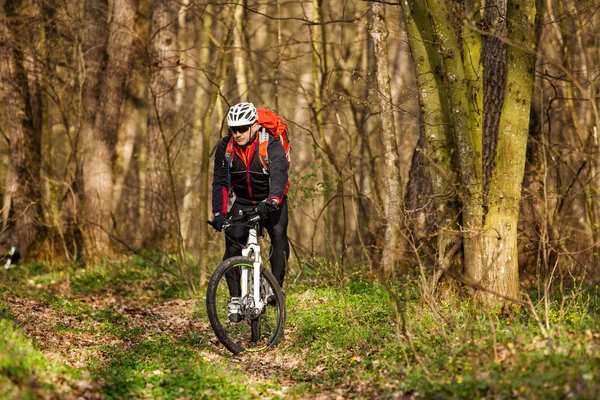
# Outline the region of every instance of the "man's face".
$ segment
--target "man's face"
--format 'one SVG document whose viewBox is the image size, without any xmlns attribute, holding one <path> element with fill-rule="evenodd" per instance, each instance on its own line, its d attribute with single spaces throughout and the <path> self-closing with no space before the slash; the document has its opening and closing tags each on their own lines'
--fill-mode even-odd
<svg viewBox="0 0 600 400">
<path fill-rule="evenodd" d="M 258 123 L 255 123 L 251 125 L 240 126 L 234 127 L 230 127 L 234 139 L 239 146 L 244 146 L 250 142 L 256 132 L 258 127 Z"/>
</svg>

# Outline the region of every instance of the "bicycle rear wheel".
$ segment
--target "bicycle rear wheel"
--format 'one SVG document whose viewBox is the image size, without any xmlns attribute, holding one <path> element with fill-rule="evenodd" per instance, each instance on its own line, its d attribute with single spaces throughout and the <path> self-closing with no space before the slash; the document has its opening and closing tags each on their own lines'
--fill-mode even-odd
<svg viewBox="0 0 600 400">
<path fill-rule="evenodd" d="M 253 268 L 252 259 L 237 255 L 222 262 L 213 273 L 209 281 L 206 298 L 207 314 L 213 330 L 221 343 L 234 354 L 238 354 L 244 351 L 261 351 L 278 344 L 282 337 L 284 329 L 286 313 L 284 296 L 278 283 L 270 271 L 261 265 L 260 282 L 260 297 L 265 306 L 261 309 L 256 309 L 253 298 Z M 248 295 L 241 299 L 243 320 L 237 323 L 230 322 L 227 313 L 227 309 L 230 298 L 229 291 L 226 279 L 226 274 L 236 274 L 241 277 L 243 269 L 248 269 Z M 271 291 L 275 297 L 275 304 L 271 306 L 267 305 L 267 296 Z"/>
</svg>

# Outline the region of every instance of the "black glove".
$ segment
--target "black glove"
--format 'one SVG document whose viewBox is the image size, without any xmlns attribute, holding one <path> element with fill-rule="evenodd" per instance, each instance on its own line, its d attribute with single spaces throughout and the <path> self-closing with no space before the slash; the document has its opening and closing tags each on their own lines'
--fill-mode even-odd
<svg viewBox="0 0 600 400">
<path fill-rule="evenodd" d="M 215 215 L 213 219 L 210 223 L 214 229 L 219 233 L 222 229 L 226 219 L 225 215 L 219 213 Z"/>
<path fill-rule="evenodd" d="M 267 219 L 272 212 L 278 209 L 278 205 L 276 200 L 272 199 L 268 200 L 267 200 L 260 202 L 257 208 L 257 212 L 260 217 L 263 221 Z"/>
</svg>

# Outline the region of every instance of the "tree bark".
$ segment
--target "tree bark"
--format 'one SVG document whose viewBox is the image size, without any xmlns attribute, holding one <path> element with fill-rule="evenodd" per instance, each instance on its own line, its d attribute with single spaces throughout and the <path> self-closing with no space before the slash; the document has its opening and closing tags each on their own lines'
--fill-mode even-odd
<svg viewBox="0 0 600 400">
<path fill-rule="evenodd" d="M 107 29 L 108 10 L 106 1 L 87 0 L 85 4 L 85 18 L 87 29 L 84 44 L 85 77 L 82 102 L 83 114 L 83 155 L 84 217 L 86 222 L 84 230 L 84 242 L 86 255 L 92 258 L 110 254 L 110 234 L 113 228 L 111 213 L 113 205 L 113 166 L 120 116 L 121 105 L 132 52 L 133 33 L 131 28 L 134 26 L 138 0 L 115 0 L 111 25 Z"/>
<path fill-rule="evenodd" d="M 198 112 L 195 119 L 196 129 L 200 134 L 198 140 L 201 144 L 200 159 L 200 187 L 199 192 L 200 202 L 200 218 L 202 219 L 212 214 L 210 204 L 211 183 L 209 178 L 211 145 L 211 121 L 219 96 L 220 88 L 226 78 L 227 60 L 227 49 L 233 40 L 233 29 L 235 29 L 235 21 L 232 17 L 229 21 L 232 27 L 230 31 L 224 33 L 221 48 L 219 52 L 212 81 L 214 86 L 208 88 L 208 101 L 205 92 L 199 87 L 196 98 L 196 108 Z M 199 247 L 200 287 L 204 287 L 208 284 L 209 273 L 208 266 L 209 246 L 208 239 L 209 235 L 208 224 L 202 223 L 200 227 Z M 210 24 L 206 21 L 202 35 L 202 39 L 208 43 Z M 205 62 L 201 65 L 206 65 L 209 58 L 208 46 L 203 46 L 206 50 L 201 53 L 201 60 Z M 205 78 L 204 72 L 199 71 L 198 80 L 199 86 Z M 201 107 L 206 102 L 206 108 Z"/>
<path fill-rule="evenodd" d="M 475 28 L 481 25 L 476 16 L 482 12 L 480 0 L 463 2 L 460 35 L 457 26 L 458 19 L 450 15 L 447 3 L 442 0 L 416 0 L 402 5 L 405 16 L 413 15 L 414 27 L 409 17 L 407 21 L 407 30 L 417 70 L 417 77 L 428 146 L 436 141 L 437 145 L 430 157 L 436 161 L 436 167 L 429 170 L 433 179 L 434 196 L 442 195 L 451 186 L 440 186 L 443 170 L 451 169 L 456 171 L 461 189 L 457 194 L 461 203 L 465 275 L 473 288 L 484 289 L 475 293 L 486 301 L 493 299 L 489 294 L 501 295 L 493 300 L 499 302 L 503 296 L 514 297 L 518 292 L 517 239 L 517 223 L 531 100 L 533 63 L 531 53 L 523 49 L 536 41 L 532 35 L 535 10 L 532 0 L 514 0 L 509 4 L 515 19 L 514 26 L 508 30 L 515 45 L 509 49 L 506 61 L 493 59 L 503 53 L 499 40 L 488 38 L 485 44 L 485 54 L 480 62 L 482 37 Z M 488 11 L 487 16 L 494 29 L 488 26 L 487 30 L 499 36 L 504 30 L 502 23 L 502 0 L 485 4 L 496 9 L 497 13 Z M 443 145 L 450 142 L 441 128 L 446 122 L 452 127 L 454 160 L 450 162 L 450 147 Z M 438 72 L 444 78 L 443 82 L 425 78 L 428 71 Z M 438 253 L 443 253 L 450 242 L 438 243 Z M 486 174 L 490 176 L 488 197 L 484 200 L 484 187 L 488 186 Z M 508 76 L 504 79 L 503 66 L 509 62 Z M 452 214 L 447 212 L 443 218 L 451 225 Z M 434 35 L 428 38 L 430 20 Z M 438 266 L 443 266 L 444 257 L 439 255 Z M 488 69 L 484 75 L 481 70 L 482 61 Z M 482 87 L 488 101 L 483 101 Z M 504 89 L 503 99 L 491 98 L 502 95 Z M 436 120 L 435 115 L 446 116 Z M 498 105 L 504 104 L 500 113 Z M 495 128 L 499 119 L 500 129 Z M 445 229 L 442 223 L 437 229 Z M 499 132 L 495 138 L 494 130 Z"/>
<path fill-rule="evenodd" d="M 432 18 L 438 46 L 443 58 L 449 105 L 449 119 L 452 124 L 459 180 L 462 189 L 458 194 L 462 204 L 462 222 L 465 264 L 465 272 L 470 279 L 477 282 L 481 277 L 476 274 L 481 268 L 482 261 L 481 248 L 481 238 L 483 223 L 483 201 L 481 181 L 482 173 L 482 166 L 481 115 L 477 113 L 481 106 L 477 101 L 477 81 L 468 80 L 469 73 L 464 68 L 472 68 L 472 57 L 479 58 L 475 53 L 477 49 L 473 48 L 470 53 L 464 54 L 468 61 L 463 61 L 458 35 L 451 22 L 452 20 L 444 0 L 427 0 L 430 16 Z"/>
<path fill-rule="evenodd" d="M 244 36 L 243 34 L 244 28 L 244 13 L 243 0 L 240 0 L 239 4 L 235 6 L 234 19 L 233 46 L 233 53 L 235 73 L 237 89 L 240 101 L 245 102 L 249 101 L 248 98 L 248 85 L 246 69 L 246 65 L 249 61 L 246 57 L 246 53 L 243 40 Z"/>
<path fill-rule="evenodd" d="M 328 169 L 327 160 L 331 152 L 325 133 L 324 122 L 323 91 L 323 72 L 325 68 L 322 64 L 326 59 L 321 37 L 324 33 L 320 28 L 322 0 L 312 0 L 313 21 L 315 24 L 311 28 L 312 64 L 312 81 L 314 94 L 313 101 L 313 111 L 315 128 L 318 134 L 318 144 L 325 154 L 321 154 L 320 158 L 323 187 L 326 188 L 330 184 L 331 176 Z M 334 258 L 333 253 L 334 248 L 331 244 L 334 237 L 334 218 L 331 211 L 333 207 L 331 203 L 332 194 L 330 190 L 324 189 L 322 195 L 322 207 L 330 210 L 322 212 L 323 218 L 323 223 L 324 249 L 328 258 Z"/>
<path fill-rule="evenodd" d="M 17 2 L 8 0 L 0 10 L 0 35 L 3 39 L 0 43 L 0 80 L 2 99 L 8 121 L 8 135 L 10 142 L 9 175 L 6 179 L 13 184 L 7 189 L 4 195 L 10 197 L 10 202 L 6 201 L 11 207 L 14 228 L 9 241 L 17 247 L 22 258 L 26 258 L 33 243 L 38 235 L 40 224 L 40 202 L 41 134 L 40 124 L 36 124 L 33 113 L 33 104 L 37 103 L 40 99 L 33 99 L 28 83 L 28 77 L 24 62 L 25 49 L 21 48 L 16 41 L 20 34 L 14 18 L 17 12 Z"/>
<path fill-rule="evenodd" d="M 386 220 L 385 239 L 382 257 L 382 265 L 383 273 L 388 276 L 393 275 L 395 266 L 399 259 L 401 238 L 400 231 L 403 217 L 402 210 L 402 192 L 399 163 L 399 157 L 394 120 L 388 64 L 387 38 L 388 34 L 386 23 L 385 7 L 382 3 L 374 2 L 370 4 L 373 17 L 371 33 L 373 39 L 375 59 L 375 69 L 381 120 L 381 133 L 384 146 L 384 153 L 386 172 L 387 199 L 385 209 Z"/>
<path fill-rule="evenodd" d="M 106 52 L 106 45 L 108 38 L 108 0 L 86 0 L 84 7 L 84 17 L 85 29 L 82 47 L 84 67 L 84 72 L 82 90 L 82 122 L 81 133 L 83 149 L 82 159 L 83 195 L 83 207 L 81 217 L 83 221 L 84 250 L 87 257 L 93 259 L 103 254 L 109 254 L 110 248 L 110 238 L 108 234 L 111 228 L 110 208 L 112 204 L 112 172 L 111 151 L 109 145 L 104 139 L 101 133 L 95 127 L 98 110 L 101 105 L 99 99 Z"/>
<path fill-rule="evenodd" d="M 411 178 L 407 185 L 407 209 L 417 213 L 413 223 L 413 236 L 426 241 L 430 234 L 436 234 L 436 253 L 434 263 L 436 271 L 432 274 L 432 284 L 423 289 L 432 295 L 436 288 L 437 282 L 442 273 L 450 267 L 446 263 L 447 253 L 452 245 L 457 239 L 459 210 L 456 199 L 457 176 L 453 171 L 452 154 L 454 146 L 451 131 L 448 127 L 448 113 L 447 92 L 439 72 L 443 70 L 435 42 L 433 29 L 426 8 L 419 1 L 412 0 L 401 4 L 411 53 L 415 67 L 421 113 L 421 133 L 411 168 Z"/>
<path fill-rule="evenodd" d="M 9 225 L 10 219 L 10 214 L 12 202 L 12 196 L 16 188 L 16 178 L 15 163 L 10 161 L 10 158 L 9 161 L 4 181 L 3 199 L 2 208 L 2 228 L 0 232 L 5 232 Z M 2 93 L 2 99 L 4 99 L 5 93 Z M 10 148 L 10 140 L 8 143 L 9 150 Z"/>
<path fill-rule="evenodd" d="M 483 186 L 484 194 L 488 194 L 496 151 L 500 118 L 502 110 L 506 77 L 506 45 L 503 40 L 506 32 L 506 20 L 507 0 L 488 0 L 484 13 L 483 24 L 488 34 L 483 39 L 482 53 L 481 57 L 483 69 L 483 102 L 484 106 L 483 113 L 483 146 L 482 150 L 483 160 Z"/>
<path fill-rule="evenodd" d="M 536 10 L 534 0 L 510 1 L 508 10 L 509 36 L 514 46 L 509 47 L 507 53 L 507 71 L 504 103 L 500 120 L 497 150 L 488 199 L 488 212 L 486 216 L 483 253 L 485 257 L 484 268 L 480 273 L 484 287 L 492 291 L 516 299 L 519 290 L 517 238 L 518 216 L 525 162 L 533 81 L 535 35 L 534 31 Z"/>
<path fill-rule="evenodd" d="M 174 195 L 169 177 L 172 172 L 170 160 L 171 143 L 174 134 L 175 108 L 175 89 L 177 82 L 177 64 L 179 60 L 177 52 L 177 3 L 169 1 L 154 0 L 150 37 L 151 41 L 150 47 L 151 55 L 150 101 L 148 113 L 148 150 L 144 209 L 145 215 L 144 238 L 143 242 L 146 247 L 165 247 L 168 243 L 168 237 L 176 223 L 177 207 L 177 199 Z"/>
<path fill-rule="evenodd" d="M 343 70 L 356 71 L 358 73 L 345 75 L 339 84 L 347 98 L 347 104 L 351 113 L 351 138 L 349 146 L 352 150 L 349 155 L 352 162 L 350 171 L 346 171 L 346 176 L 350 176 L 353 187 L 350 194 L 355 200 L 354 210 L 356 224 L 355 231 L 350 237 L 358 251 L 356 253 L 363 261 L 375 267 L 379 265 L 381 253 L 377 248 L 379 239 L 375 232 L 381 225 L 378 220 L 378 211 L 383 208 L 381 193 L 385 186 L 380 181 L 380 174 L 377 173 L 378 165 L 374 150 L 379 136 L 379 129 L 375 125 L 375 120 L 370 109 L 362 106 L 356 99 L 367 99 L 370 94 L 370 86 L 364 78 L 368 75 L 367 71 L 374 71 L 373 48 L 368 28 L 373 15 L 367 14 L 367 24 L 356 24 L 353 34 L 361 44 L 360 48 L 352 52 L 343 47 L 334 56 Z"/>
<path fill-rule="evenodd" d="M 138 12 L 133 35 L 136 39 L 132 44 L 134 57 L 132 57 L 131 69 L 123 98 L 118 139 L 115 149 L 116 158 L 114 164 L 113 204 L 112 209 L 116 225 L 115 230 L 121 238 L 137 247 L 141 246 L 142 240 L 143 224 L 144 176 L 141 166 L 145 164 L 147 130 L 148 92 L 148 73 L 147 64 L 143 62 L 147 56 L 145 45 L 148 41 L 150 30 L 151 0 L 139 0 Z"/>
<path fill-rule="evenodd" d="M 133 40 L 136 34 L 134 30 L 138 0 L 114 0 L 113 12 L 107 46 L 107 52 L 108 60 L 102 78 L 102 85 L 100 89 L 100 108 L 96 117 L 95 129 L 100 132 L 111 151 L 111 156 L 114 157 L 114 149 L 118 135 L 120 119 L 121 106 L 124 95 L 125 84 L 129 75 L 133 50 Z"/>
</svg>

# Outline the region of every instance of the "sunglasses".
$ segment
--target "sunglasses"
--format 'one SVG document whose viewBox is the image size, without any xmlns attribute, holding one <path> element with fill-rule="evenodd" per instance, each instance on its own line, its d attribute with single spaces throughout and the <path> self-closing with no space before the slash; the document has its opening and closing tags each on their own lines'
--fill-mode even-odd
<svg viewBox="0 0 600 400">
<path fill-rule="evenodd" d="M 244 133 L 249 130 L 252 125 L 246 125 L 242 126 L 238 126 L 230 127 L 231 131 L 234 133 Z"/>
</svg>

